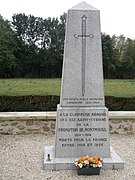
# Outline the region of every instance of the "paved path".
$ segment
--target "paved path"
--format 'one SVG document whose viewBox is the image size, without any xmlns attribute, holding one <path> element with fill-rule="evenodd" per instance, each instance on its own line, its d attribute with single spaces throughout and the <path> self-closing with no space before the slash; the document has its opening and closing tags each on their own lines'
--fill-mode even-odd
<svg viewBox="0 0 135 180">
<path fill-rule="evenodd" d="M 125 162 L 125 166 L 124 170 L 101 170 L 100 176 L 77 176 L 75 171 L 71 170 L 65 171 L 66 170 L 56 171 L 48 171 L 42 170 L 43 156 L 43 149 L 45 145 L 54 145 L 54 135 L 48 136 L 38 134 L 36 135 L 0 135 L 0 180 L 135 180 L 135 135 L 111 135 L 110 138 L 112 146 L 120 156 Z"/>
</svg>

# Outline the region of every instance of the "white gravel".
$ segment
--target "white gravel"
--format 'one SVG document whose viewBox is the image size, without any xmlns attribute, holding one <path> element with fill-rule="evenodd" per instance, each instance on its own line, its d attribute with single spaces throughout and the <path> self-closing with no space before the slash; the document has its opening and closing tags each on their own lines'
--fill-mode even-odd
<svg viewBox="0 0 135 180">
<path fill-rule="evenodd" d="M 100 176 L 77 176 L 76 171 L 72 170 L 49 171 L 43 170 L 43 149 L 45 145 L 54 145 L 54 135 L 47 136 L 40 134 L 36 135 L 0 135 L 0 180 L 85 180 L 83 179 L 92 180 L 135 180 L 135 135 L 110 135 L 111 145 L 125 162 L 125 166 L 124 170 L 101 170 Z"/>
</svg>

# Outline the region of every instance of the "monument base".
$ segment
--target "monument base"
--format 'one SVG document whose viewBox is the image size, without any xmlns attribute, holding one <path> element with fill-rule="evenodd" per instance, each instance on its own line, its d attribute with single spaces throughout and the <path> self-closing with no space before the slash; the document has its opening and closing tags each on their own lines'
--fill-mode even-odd
<svg viewBox="0 0 135 180">
<path fill-rule="evenodd" d="M 108 113 L 108 109 L 105 107 L 61 107 L 59 104 L 57 108 L 56 133 L 55 131 L 56 136 L 55 145 L 55 157 L 58 158 L 73 158 L 80 157 L 84 155 L 95 156 L 99 155 L 103 158 L 109 158 L 110 156 L 110 147 L 109 134 Z"/>
<path fill-rule="evenodd" d="M 74 170 L 76 169 L 74 165 L 74 160 L 76 159 L 72 158 L 55 158 L 54 153 L 55 149 L 54 146 L 45 146 L 44 151 L 44 162 L 43 166 L 44 170 Z M 111 146 L 110 148 L 110 158 L 103 158 L 103 165 L 102 169 L 112 169 L 110 170 L 124 169 L 124 162 L 119 156 L 112 148 Z M 49 154 L 49 158 L 48 160 L 48 156 Z"/>
</svg>

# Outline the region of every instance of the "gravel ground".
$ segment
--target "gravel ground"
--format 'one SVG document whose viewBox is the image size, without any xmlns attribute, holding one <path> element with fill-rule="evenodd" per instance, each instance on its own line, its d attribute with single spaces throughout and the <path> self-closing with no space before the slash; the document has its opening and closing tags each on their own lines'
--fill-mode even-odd
<svg viewBox="0 0 135 180">
<path fill-rule="evenodd" d="M 77 176 L 76 171 L 72 170 L 47 171 L 43 170 L 43 149 L 45 145 L 54 145 L 54 135 L 48 136 L 39 134 L 37 135 L 0 135 L 0 180 L 73 180 L 85 180 L 83 179 L 92 180 L 135 180 L 135 135 L 110 135 L 110 140 L 112 146 L 125 162 L 125 166 L 124 170 L 101 170 L 100 176 Z"/>
</svg>

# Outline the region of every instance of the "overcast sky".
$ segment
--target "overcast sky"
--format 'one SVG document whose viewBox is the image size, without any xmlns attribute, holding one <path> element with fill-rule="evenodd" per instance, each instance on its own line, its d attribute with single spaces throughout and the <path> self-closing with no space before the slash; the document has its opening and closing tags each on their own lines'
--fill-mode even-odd
<svg viewBox="0 0 135 180">
<path fill-rule="evenodd" d="M 130 38 L 135 39 L 135 0 L 85 0 L 85 2 L 91 5 L 100 10 L 101 18 L 101 31 L 107 33 L 112 36 L 114 34 L 118 35 L 122 34 L 126 37 Z M 24 13 L 27 15 L 31 14 L 32 15 L 39 17 L 47 18 L 48 17 L 58 17 L 69 10 L 67 9 L 69 9 L 81 2 L 83 0 L 1 0 L 0 3 L 0 14 L 6 19 L 12 20 L 11 19 L 13 14 L 20 13 Z"/>
</svg>

